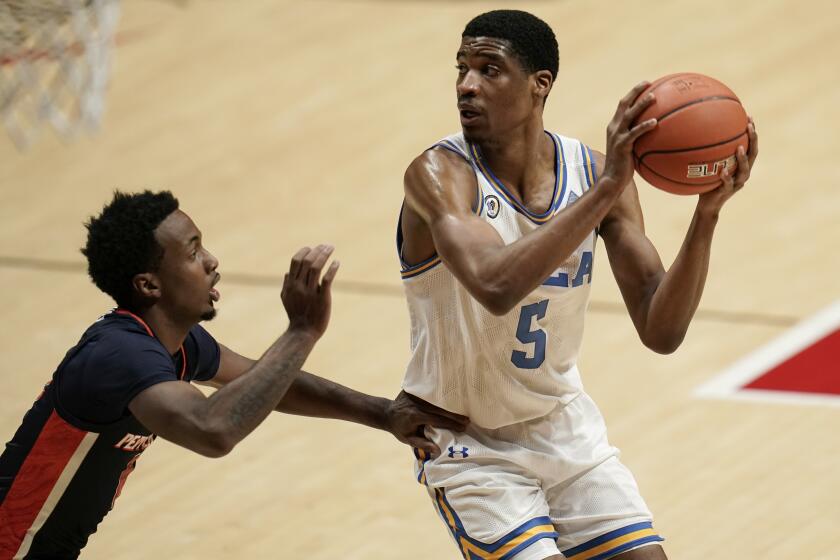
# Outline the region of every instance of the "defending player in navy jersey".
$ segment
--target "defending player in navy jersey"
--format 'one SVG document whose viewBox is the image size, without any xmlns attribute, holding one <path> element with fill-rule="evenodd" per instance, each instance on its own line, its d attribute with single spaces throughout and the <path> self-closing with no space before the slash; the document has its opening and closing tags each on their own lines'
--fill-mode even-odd
<svg viewBox="0 0 840 560">
<path fill-rule="evenodd" d="M 292 260 L 283 285 L 282 300 L 290 321 L 287 331 L 256 362 L 239 355 L 215 341 L 198 322 L 213 319 L 219 298 L 217 260 L 204 246 L 201 233 L 170 192 L 146 192 L 133 195 L 116 193 L 112 202 L 87 224 L 88 238 L 84 250 L 93 282 L 116 301 L 118 307 L 92 324 L 67 354 L 0 457 L 0 559 L 60 560 L 76 558 L 116 499 L 141 454 L 159 436 L 210 458 L 225 455 L 264 420 L 271 410 L 352 421 L 388 431 L 402 441 L 436 454 L 438 449 L 421 435 L 424 424 L 462 430 L 467 419 L 426 405 L 401 393 L 395 401 L 365 395 L 300 370 L 303 363 L 329 323 L 332 283 L 338 269 L 338 261 L 326 266 L 333 249 L 326 245 L 301 249 Z M 208 398 L 189 382 L 205 383 L 221 388 Z"/>
<path fill-rule="evenodd" d="M 471 417 L 465 432 L 430 427 L 426 432 L 445 452 L 434 458 L 417 449 L 416 476 L 427 488 L 434 505 L 466 560 L 663 559 L 665 554 L 632 474 L 618 459 L 618 450 L 609 443 L 601 412 L 585 392 L 577 365 L 598 237 L 604 241 L 612 269 L 642 343 L 655 351 L 670 354 L 680 345 L 699 302 L 707 274 L 713 233 L 723 204 L 746 183 L 757 152 L 757 137 L 751 120 L 749 126 L 750 150 L 737 152 L 737 174 L 723 170 L 721 187 L 700 196 L 681 251 L 667 272 L 647 236 L 633 176 L 632 144 L 657 124 L 654 119 L 631 125 L 654 96 L 638 97 L 648 84 L 640 83 L 622 99 L 607 129 L 607 155 L 595 152 L 580 141 L 544 130 L 544 104 L 558 76 L 558 46 L 549 25 L 525 11 L 499 10 L 480 15 L 466 25 L 456 57 L 456 91 L 462 131 L 442 139 L 410 163 L 405 175 L 405 201 L 399 224 L 398 245 L 411 321 L 411 357 L 402 386 L 406 391 L 441 408 Z"/>
</svg>

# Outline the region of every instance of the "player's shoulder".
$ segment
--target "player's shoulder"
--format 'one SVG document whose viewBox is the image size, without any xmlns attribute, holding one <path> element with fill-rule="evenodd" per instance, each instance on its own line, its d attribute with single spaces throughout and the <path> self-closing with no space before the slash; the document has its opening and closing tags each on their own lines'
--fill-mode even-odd
<svg viewBox="0 0 840 560">
<path fill-rule="evenodd" d="M 82 342 L 94 342 L 89 344 L 92 356 L 109 361 L 134 360 L 140 355 L 150 358 L 167 358 L 166 350 L 143 321 L 132 314 L 114 310 L 98 318 L 87 330 L 82 338 Z"/>
<path fill-rule="evenodd" d="M 419 168 L 432 163 L 436 164 L 444 169 L 452 166 L 456 168 L 472 169 L 471 146 L 464 137 L 462 133 L 447 136 L 431 144 L 417 156 L 414 159 L 409 166 L 409 170 Z"/>
<path fill-rule="evenodd" d="M 114 309 L 100 317 L 90 325 L 87 332 L 103 335 L 111 335 L 115 336 L 126 335 L 144 335 L 147 337 L 154 337 L 149 328 L 141 318 L 134 314 L 120 309 Z"/>
<path fill-rule="evenodd" d="M 437 143 L 427 149 L 413 160 L 406 170 L 403 182 L 405 193 L 405 208 L 410 212 L 415 211 L 427 219 L 444 211 L 468 211 L 474 206 L 478 184 L 478 180 L 472 162 L 465 153 L 459 151 L 447 144 Z"/>
<path fill-rule="evenodd" d="M 471 152 L 471 146 L 464 137 L 461 133 L 448 136 L 434 143 L 412 160 L 405 172 L 406 189 L 413 185 L 421 187 L 459 184 L 465 181 L 469 183 L 474 182 L 475 172 L 475 165 Z"/>
</svg>

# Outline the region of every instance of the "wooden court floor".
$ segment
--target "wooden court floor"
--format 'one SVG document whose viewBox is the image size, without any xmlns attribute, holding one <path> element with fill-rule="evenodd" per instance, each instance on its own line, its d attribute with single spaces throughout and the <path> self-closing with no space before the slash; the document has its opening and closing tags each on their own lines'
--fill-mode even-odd
<svg viewBox="0 0 840 560">
<path fill-rule="evenodd" d="M 116 189 L 172 189 L 203 231 L 206 243 L 221 261 L 220 314 L 208 327 L 223 343 L 255 357 L 285 328 L 279 284 L 291 254 L 302 245 L 332 241 L 341 261 L 332 326 L 307 363 L 309 370 L 367 392 L 395 396 L 408 355 L 408 321 L 393 243 L 404 169 L 415 155 L 456 128 L 454 55 L 464 23 L 479 12 L 507 5 L 494 2 L 252 0 L 248 3 L 192 0 L 181 6 L 154 0 L 126 0 L 105 122 L 97 135 L 66 144 L 48 136 L 24 155 L 0 137 L 0 439 L 7 440 L 64 353 L 110 302 L 90 284 L 82 269 L 83 223 Z M 834 2 L 780 0 L 732 2 L 572 0 L 512 3 L 545 18 L 557 31 L 561 52 L 560 76 L 548 102 L 546 127 L 604 149 L 605 127 L 619 97 L 638 81 L 678 71 L 707 72 L 733 87 L 756 120 L 762 151 L 749 186 L 726 207 L 716 234 L 710 277 L 700 309 L 682 349 L 664 358 L 643 349 L 634 332 L 600 249 L 581 365 L 585 384 L 606 415 L 612 441 L 636 475 L 672 559 L 840 559 L 840 408 L 694 399 L 693 390 L 730 364 L 838 298 L 840 181 L 838 125 L 840 121 L 840 10 Z M 388 435 L 348 424 L 275 415 L 225 459 L 208 460 L 160 440 L 145 453 L 119 500 L 82 556 L 91 559 L 452 559 L 460 557 L 422 490 L 412 478 L 412 454 Z M 639 182 L 649 235 L 668 265 L 680 246 L 695 200 L 663 194 Z"/>
</svg>

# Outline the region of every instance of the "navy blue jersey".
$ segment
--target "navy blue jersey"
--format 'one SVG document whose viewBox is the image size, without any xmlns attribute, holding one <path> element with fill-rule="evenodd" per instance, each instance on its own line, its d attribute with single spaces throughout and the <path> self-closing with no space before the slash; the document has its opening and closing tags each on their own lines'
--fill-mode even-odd
<svg viewBox="0 0 840 560">
<path fill-rule="evenodd" d="M 127 311 L 116 310 L 101 318 L 86 331 L 76 346 L 70 349 L 0 457 L 0 560 L 16 558 L 61 560 L 76 558 L 99 523 L 111 508 L 141 454 L 156 437 L 129 412 L 128 405 L 138 393 L 159 382 L 209 380 L 217 373 L 220 357 L 219 346 L 209 333 L 198 325 L 192 328 L 179 351 L 172 357 L 141 319 Z"/>
</svg>

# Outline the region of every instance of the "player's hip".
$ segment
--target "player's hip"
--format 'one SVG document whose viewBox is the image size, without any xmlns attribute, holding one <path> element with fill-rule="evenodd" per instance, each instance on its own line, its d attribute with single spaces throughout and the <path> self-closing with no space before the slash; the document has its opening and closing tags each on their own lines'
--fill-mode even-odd
<svg viewBox="0 0 840 560">
<path fill-rule="evenodd" d="M 567 403 L 556 403 L 552 410 L 544 415 L 527 421 L 491 429 L 472 422 L 464 433 L 428 427 L 425 434 L 442 450 L 437 458 L 418 457 L 417 477 L 425 476 L 433 486 L 449 486 L 463 477 L 483 477 L 491 481 L 494 472 L 504 469 L 538 480 L 547 487 L 558 484 L 592 468 L 618 453 L 617 449 L 609 444 L 603 417 L 592 399 L 585 392 L 580 392 Z"/>
<path fill-rule="evenodd" d="M 524 374 L 512 367 L 499 367 L 489 363 L 472 364 L 459 369 L 432 363 L 416 364 L 412 361 L 406 373 L 402 386 L 406 392 L 446 410 L 469 416 L 473 425 L 491 429 L 504 429 L 510 426 L 536 422 L 554 413 L 577 398 L 583 390 L 580 374 L 575 363 L 564 364 L 562 369 L 544 367 Z"/>
</svg>

